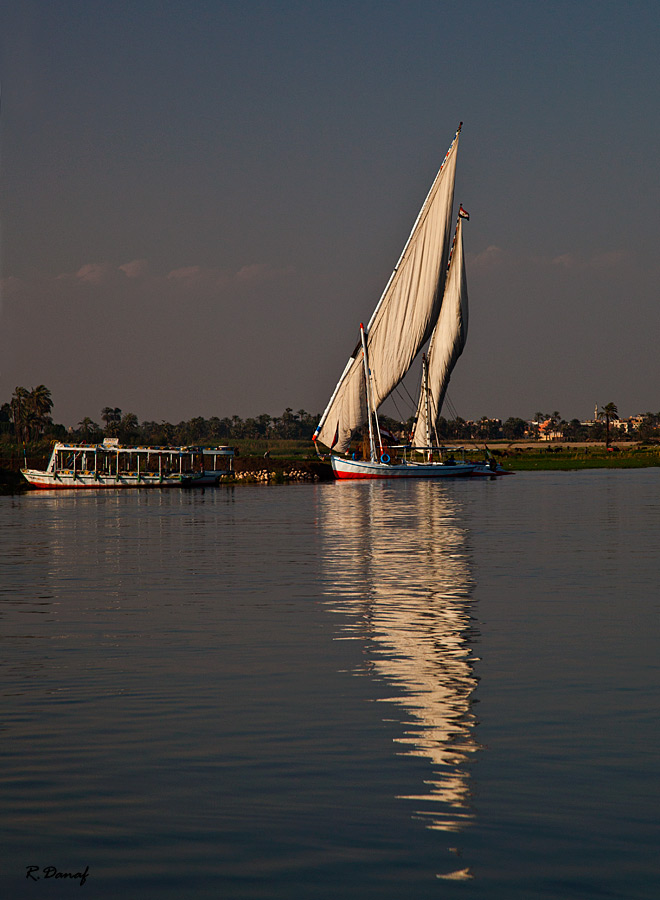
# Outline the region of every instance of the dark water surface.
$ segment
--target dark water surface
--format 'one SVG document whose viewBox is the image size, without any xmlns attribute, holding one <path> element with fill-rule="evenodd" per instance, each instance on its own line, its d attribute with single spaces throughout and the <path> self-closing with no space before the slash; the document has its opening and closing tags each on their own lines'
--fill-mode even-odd
<svg viewBox="0 0 660 900">
<path fill-rule="evenodd" d="M 203 491 L 40 493 L 0 498 L 0 891 L 2 897 L 201 898 L 336 898 L 506 900 L 514 898 L 656 898 L 660 896 L 659 758 L 660 754 L 660 470 L 519 474 L 502 480 L 235 487 Z M 44 876 L 45 866 L 73 874 L 89 869 L 85 881 Z M 37 866 L 38 883 L 26 878 L 26 866 Z"/>
</svg>

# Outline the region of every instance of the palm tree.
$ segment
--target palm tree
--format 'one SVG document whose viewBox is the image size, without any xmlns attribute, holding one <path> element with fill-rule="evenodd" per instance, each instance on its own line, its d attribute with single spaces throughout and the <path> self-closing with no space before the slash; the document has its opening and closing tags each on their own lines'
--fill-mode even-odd
<svg viewBox="0 0 660 900">
<path fill-rule="evenodd" d="M 45 385 L 40 384 L 29 393 L 29 404 L 32 415 L 35 430 L 34 437 L 38 437 L 52 421 L 50 415 L 53 405 L 52 396 L 50 391 Z"/>
<path fill-rule="evenodd" d="M 121 421 L 122 416 L 122 412 L 120 408 L 104 407 L 101 413 L 101 418 L 106 424 L 105 432 L 109 436 L 116 436 L 118 427 Z"/>
<path fill-rule="evenodd" d="M 10 404 L 11 408 L 11 419 L 14 424 L 14 431 L 16 435 L 16 441 L 23 441 L 23 431 L 25 419 L 25 408 L 27 401 L 28 393 L 26 389 L 22 387 L 16 387 L 12 396 Z"/>
<path fill-rule="evenodd" d="M 619 419 L 617 406 L 614 403 L 610 402 L 599 411 L 599 416 L 604 417 L 606 425 L 606 449 L 609 449 L 610 443 L 610 419 L 617 420 Z"/>
<path fill-rule="evenodd" d="M 41 417 L 36 404 L 34 391 L 28 391 L 25 387 L 17 386 L 12 397 L 11 404 L 12 415 L 17 441 L 28 442 L 33 431 L 36 437 L 39 431 L 39 422 Z"/>
<path fill-rule="evenodd" d="M 136 439 L 137 439 L 139 428 L 138 418 L 135 414 L 129 412 L 123 416 L 117 428 L 119 436 L 124 443 L 127 443 Z"/>
<path fill-rule="evenodd" d="M 30 394 L 30 401 L 36 413 L 41 416 L 46 416 L 50 414 L 53 406 L 53 402 L 51 392 L 45 385 L 41 384 L 33 388 Z"/>
<path fill-rule="evenodd" d="M 87 442 L 90 438 L 91 434 L 95 434 L 101 431 L 100 427 L 89 417 L 84 417 L 84 419 L 78 423 L 82 437 Z"/>
</svg>

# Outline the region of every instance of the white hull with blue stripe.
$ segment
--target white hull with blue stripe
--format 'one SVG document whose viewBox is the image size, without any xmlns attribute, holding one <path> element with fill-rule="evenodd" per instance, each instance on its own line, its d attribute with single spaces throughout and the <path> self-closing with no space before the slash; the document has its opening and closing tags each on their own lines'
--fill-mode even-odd
<svg viewBox="0 0 660 900">
<path fill-rule="evenodd" d="M 476 468 L 475 464 L 462 462 L 449 463 L 443 462 L 417 463 L 413 462 L 397 463 L 347 459 L 333 455 L 331 459 L 332 468 L 336 478 L 340 480 L 357 479 L 425 478 L 452 477 L 463 477 L 470 476 Z"/>
</svg>

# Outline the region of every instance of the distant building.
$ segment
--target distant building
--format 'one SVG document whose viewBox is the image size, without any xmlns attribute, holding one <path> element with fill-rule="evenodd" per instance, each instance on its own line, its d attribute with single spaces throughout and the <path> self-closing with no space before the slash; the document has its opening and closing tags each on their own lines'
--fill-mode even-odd
<svg viewBox="0 0 660 900">
<path fill-rule="evenodd" d="M 554 441 L 561 440 L 563 436 L 562 431 L 557 429 L 556 424 L 553 419 L 548 419 L 543 422 L 536 423 L 539 433 L 539 439 L 542 441 Z"/>
</svg>

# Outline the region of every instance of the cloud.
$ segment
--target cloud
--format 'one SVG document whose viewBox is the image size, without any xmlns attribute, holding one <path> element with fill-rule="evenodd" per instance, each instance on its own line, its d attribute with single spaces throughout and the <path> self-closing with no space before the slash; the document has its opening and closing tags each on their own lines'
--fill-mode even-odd
<svg viewBox="0 0 660 900">
<path fill-rule="evenodd" d="M 90 263 L 81 267 L 75 274 L 75 278 L 79 281 L 94 284 L 99 284 L 106 280 L 111 271 L 110 265 L 103 263 Z"/>
<path fill-rule="evenodd" d="M 486 269 L 498 267 L 505 261 L 506 257 L 505 251 L 501 248 L 495 245 L 491 245 L 484 250 L 477 254 L 468 254 L 469 263 L 471 267 Z"/>
<path fill-rule="evenodd" d="M 147 259 L 135 259 L 117 266 L 102 262 L 91 262 L 83 265 L 75 271 L 23 279 L 10 276 L 0 280 L 0 287 L 6 295 L 15 294 L 29 287 L 33 289 L 39 285 L 42 290 L 50 284 L 65 282 L 93 287 L 117 285 L 124 279 L 143 282 L 143 287 L 171 285 L 179 285 L 186 288 L 197 287 L 219 289 L 250 287 L 285 282 L 296 275 L 294 267 L 276 267 L 263 263 L 251 263 L 234 271 L 196 265 L 185 266 L 162 273 L 155 272 Z"/>
<path fill-rule="evenodd" d="M 138 259 L 124 264 L 117 267 L 129 278 L 139 278 L 148 274 L 149 270 L 149 262 L 145 259 Z"/>
<path fill-rule="evenodd" d="M 233 275 L 212 267 L 203 267 L 199 265 L 193 265 L 172 270 L 165 275 L 164 279 L 157 279 L 162 284 L 170 291 L 185 290 L 187 294 L 199 292 L 207 297 L 210 293 L 214 295 L 225 290 L 231 283 Z"/>
<path fill-rule="evenodd" d="M 254 263 L 243 266 L 235 272 L 196 265 L 178 268 L 170 271 L 165 277 L 166 282 L 171 285 L 176 284 L 189 290 L 198 288 L 208 290 L 221 291 L 251 289 L 283 283 L 294 278 L 295 272 L 293 267 L 278 268 L 262 263 Z"/>
<path fill-rule="evenodd" d="M 201 267 L 196 265 L 196 266 L 183 267 L 169 272 L 166 276 L 167 280 L 178 281 L 199 281 L 205 274 Z M 206 274 L 208 277 L 208 269 Z"/>
<path fill-rule="evenodd" d="M 259 284 L 260 283 L 270 283 L 292 275 L 294 271 L 292 267 L 278 268 L 272 267 L 266 264 L 253 264 L 243 267 L 235 274 L 235 281 L 239 283 Z"/>
<path fill-rule="evenodd" d="M 630 253 L 625 251 L 611 251 L 593 255 L 589 261 L 589 268 L 598 270 L 603 269 L 619 268 L 630 263 L 632 258 Z"/>
<path fill-rule="evenodd" d="M 165 272 L 155 272 L 147 259 L 136 259 L 119 265 L 96 262 L 86 263 L 73 272 L 19 279 L 11 276 L 0 280 L 0 296 L 34 305 L 35 309 L 49 304 L 56 297 L 58 302 L 75 303 L 82 299 L 86 302 L 103 302 L 103 298 L 113 297 L 118 304 L 128 302 L 142 306 L 152 304 L 155 297 L 160 297 L 161 301 L 174 307 L 195 298 L 200 303 L 235 298 L 275 287 L 289 289 L 297 274 L 293 267 L 276 268 L 265 263 L 251 263 L 234 271 L 198 265 L 185 266 Z"/>
<path fill-rule="evenodd" d="M 588 272 L 607 272 L 627 267 L 632 262 L 632 255 L 629 251 L 601 250 L 588 255 L 569 252 L 552 257 L 546 254 L 530 253 L 522 253 L 516 254 L 492 244 L 480 252 L 467 254 L 470 270 L 490 270 L 506 268 L 511 271 L 532 269 L 537 270 L 558 269 Z"/>
<path fill-rule="evenodd" d="M 565 253 L 550 260 L 553 266 L 569 269 L 600 271 L 619 268 L 629 263 L 630 259 L 630 254 L 624 251 L 601 251 L 588 256 L 571 253 Z"/>
</svg>

